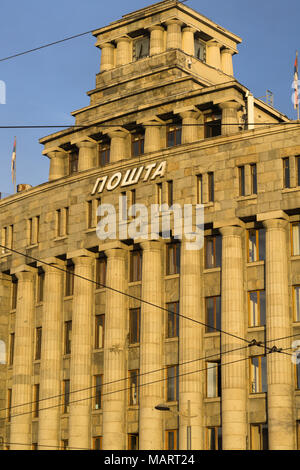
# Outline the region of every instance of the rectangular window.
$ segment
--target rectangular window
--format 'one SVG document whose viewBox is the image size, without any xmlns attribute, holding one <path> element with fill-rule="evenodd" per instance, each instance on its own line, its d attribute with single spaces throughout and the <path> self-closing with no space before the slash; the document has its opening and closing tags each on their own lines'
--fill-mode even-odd
<svg viewBox="0 0 300 470">
<path fill-rule="evenodd" d="M 64 354 L 71 354 L 71 348 L 72 330 L 72 321 L 66 321 L 64 325 L 64 337 L 65 341 L 64 346 Z"/>
<path fill-rule="evenodd" d="M 250 427 L 250 444 L 251 450 L 268 450 L 268 428 L 267 424 L 251 424 Z"/>
<path fill-rule="evenodd" d="M 168 126 L 167 131 L 167 147 L 171 147 L 182 144 L 181 143 L 182 133 L 182 128 L 181 124 L 177 123 L 179 124 L 175 124 Z"/>
<path fill-rule="evenodd" d="M 28 245 L 30 246 L 38 244 L 39 240 L 39 232 L 40 222 L 40 218 L 39 216 L 35 216 L 35 217 L 30 218 L 27 225 L 28 227 Z"/>
<path fill-rule="evenodd" d="M 213 398 L 220 397 L 221 395 L 221 366 L 220 362 L 207 362 L 206 367 L 206 396 L 209 398 Z"/>
<path fill-rule="evenodd" d="M 70 392 L 70 381 L 69 379 L 63 381 L 63 413 L 69 413 Z"/>
<path fill-rule="evenodd" d="M 12 389 L 8 389 L 7 392 L 7 421 L 10 422 L 11 420 L 11 414 L 12 398 Z"/>
<path fill-rule="evenodd" d="M 243 166 L 241 166 L 238 168 L 239 172 L 239 195 L 241 196 L 245 196 L 245 167 Z"/>
<path fill-rule="evenodd" d="M 77 149 L 76 151 L 74 151 L 70 152 L 69 157 L 69 174 L 72 174 L 78 172 L 78 163 L 79 153 Z"/>
<path fill-rule="evenodd" d="M 168 181 L 167 184 L 168 203 L 169 206 L 172 206 L 173 204 L 173 181 Z"/>
<path fill-rule="evenodd" d="M 162 183 L 158 183 L 157 185 L 156 183 L 156 198 L 157 204 L 162 205 L 163 203 L 163 196 L 162 187 Z"/>
<path fill-rule="evenodd" d="M 41 358 L 42 337 L 42 327 L 39 327 L 35 329 L 35 360 L 40 360 Z"/>
<path fill-rule="evenodd" d="M 300 156 L 297 156 L 296 159 L 296 182 L 297 186 L 300 186 Z"/>
<path fill-rule="evenodd" d="M 205 268 L 208 269 L 216 268 L 221 266 L 222 256 L 222 237 L 219 235 L 215 235 L 211 236 L 206 236 L 205 239 Z"/>
<path fill-rule="evenodd" d="M 136 203 L 136 190 L 134 189 L 130 191 L 130 202 L 131 206 L 134 206 Z"/>
<path fill-rule="evenodd" d="M 69 218 L 69 209 L 67 208 L 64 208 L 56 210 L 56 237 L 64 237 L 68 234 Z"/>
<path fill-rule="evenodd" d="M 166 450 L 177 450 L 178 448 L 178 430 L 168 430 L 166 431 L 165 444 Z"/>
<path fill-rule="evenodd" d="M 266 233 L 265 229 L 250 229 L 247 231 L 248 247 L 247 253 L 248 259 L 248 263 L 265 260 L 266 240 Z"/>
<path fill-rule="evenodd" d="M 130 370 L 129 373 L 129 405 L 138 405 L 139 401 L 139 370 L 137 369 L 135 370 Z"/>
<path fill-rule="evenodd" d="M 267 363 L 266 356 L 257 356 L 250 358 L 250 394 L 258 393 L 262 393 L 267 392 Z"/>
<path fill-rule="evenodd" d="M 299 390 L 300 388 L 300 363 L 296 364 L 295 365 L 295 373 L 296 385 L 296 389 Z M 298 352 L 297 358 L 300 358 L 300 354 Z"/>
<path fill-rule="evenodd" d="M 249 326 L 252 327 L 261 326 L 265 326 L 266 322 L 266 301 L 265 290 L 255 291 L 248 292 L 248 300 L 249 322 Z"/>
<path fill-rule="evenodd" d="M 129 312 L 129 344 L 135 344 L 140 342 L 140 308 L 136 308 L 134 309 L 130 309 Z"/>
<path fill-rule="evenodd" d="M 100 166 L 104 166 L 110 163 L 110 143 L 108 142 L 102 142 L 99 146 L 99 162 Z"/>
<path fill-rule="evenodd" d="M 300 255 L 300 222 L 296 222 L 296 223 L 291 224 L 291 238 L 292 252 L 292 256 L 296 256 Z"/>
<path fill-rule="evenodd" d="M 283 182 L 284 188 L 290 188 L 290 167 L 289 158 L 284 158 L 283 161 Z"/>
<path fill-rule="evenodd" d="M 142 252 L 139 250 L 135 250 L 130 252 L 130 282 L 134 282 L 141 281 L 142 279 Z"/>
<path fill-rule="evenodd" d="M 65 285 L 65 297 L 72 296 L 74 292 L 74 276 L 75 268 L 73 263 L 69 263 L 66 268 Z"/>
<path fill-rule="evenodd" d="M 104 342 L 105 322 L 105 314 L 95 315 L 95 349 L 102 349 L 104 346 Z"/>
<path fill-rule="evenodd" d="M 215 296 L 213 297 L 208 297 L 205 299 L 206 305 L 206 331 L 207 333 L 218 332 L 219 329 L 220 331 L 221 325 L 221 296 Z"/>
<path fill-rule="evenodd" d="M 168 303 L 167 302 L 166 307 L 168 311 L 167 316 L 168 314 L 167 327 L 167 338 L 179 337 L 179 302 L 171 302 L 173 303 Z"/>
<path fill-rule="evenodd" d="M 104 288 L 106 284 L 106 278 L 107 262 L 107 258 L 103 256 L 102 256 L 96 259 L 96 275 L 97 289 L 102 288 Z"/>
<path fill-rule="evenodd" d="M 63 439 L 62 441 L 61 439 L 61 450 L 68 450 L 68 446 L 69 444 L 67 439 Z"/>
<path fill-rule="evenodd" d="M 257 169 L 256 164 L 252 164 L 250 165 L 251 177 L 251 194 L 257 194 Z"/>
<path fill-rule="evenodd" d="M 91 201 L 87 201 L 87 228 L 89 229 L 95 227 L 95 219 L 93 209 L 93 200 L 89 200 Z"/>
<path fill-rule="evenodd" d="M 101 375 L 97 375 L 95 376 L 94 377 L 94 396 L 95 394 L 94 403 L 94 409 L 96 409 L 97 410 L 102 408 L 102 392 L 103 380 L 103 376 Z"/>
<path fill-rule="evenodd" d="M 171 366 L 167 367 L 167 396 L 166 398 L 168 402 L 170 402 L 177 401 L 179 397 L 179 384 L 178 369 L 178 365 L 174 365 L 176 366 Z"/>
<path fill-rule="evenodd" d="M 296 422 L 297 430 L 297 450 L 300 450 L 300 421 L 298 421 Z"/>
<path fill-rule="evenodd" d="M 126 221 L 127 219 L 127 197 L 126 192 L 121 192 L 120 197 L 121 195 L 121 197 L 119 201 L 119 213 L 122 221 Z"/>
<path fill-rule="evenodd" d="M 200 39 L 196 38 L 195 39 L 194 43 L 195 47 L 195 57 L 199 60 L 203 61 L 204 63 L 206 60 L 206 50 L 205 43 L 203 43 Z"/>
<path fill-rule="evenodd" d="M 222 428 L 220 427 L 210 427 L 206 428 L 206 450 L 222 450 Z"/>
<path fill-rule="evenodd" d="M 43 302 L 44 298 L 44 287 L 45 277 L 45 273 L 44 271 L 40 271 L 38 274 L 37 283 L 37 302 L 39 303 Z"/>
<path fill-rule="evenodd" d="M 102 450 L 102 436 L 96 436 L 98 437 L 93 437 L 93 450 Z"/>
<path fill-rule="evenodd" d="M 39 396 L 40 386 L 39 384 L 35 384 L 33 390 L 33 417 L 36 418 L 39 416 Z"/>
<path fill-rule="evenodd" d="M 203 202 L 203 179 L 202 175 L 197 175 L 197 204 L 202 204 Z"/>
<path fill-rule="evenodd" d="M 300 322 L 300 286 L 294 286 L 293 289 L 293 297 L 294 303 L 293 301 L 294 307 L 294 321 L 296 322 Z"/>
<path fill-rule="evenodd" d="M 139 435 L 137 434 L 128 434 L 128 450 L 139 450 Z"/>
<path fill-rule="evenodd" d="M 13 225 L 11 225 L 3 228 L 2 227 L 1 236 L 1 241 L 2 245 L 6 248 L 2 248 L 1 251 L 2 254 L 7 254 L 12 252 L 8 249 L 12 249 L 13 247 Z"/>
<path fill-rule="evenodd" d="M 15 338 L 15 333 L 11 333 L 10 336 L 9 354 L 9 364 L 10 366 L 13 365 L 14 356 Z"/>
<path fill-rule="evenodd" d="M 138 133 L 134 133 L 136 134 L 132 134 L 132 156 L 135 157 L 144 154 L 144 138 L 145 138 L 144 134 Z"/>
<path fill-rule="evenodd" d="M 180 272 L 180 244 L 178 243 L 167 244 L 167 275 L 179 274 Z"/>
<path fill-rule="evenodd" d="M 205 115 L 204 129 L 204 137 L 206 138 L 210 138 L 221 135 L 221 117 L 220 115 L 212 114 L 212 113 L 208 115 Z"/>
<path fill-rule="evenodd" d="M 37 451 L 38 449 L 38 443 L 32 443 L 32 449 L 33 451 Z"/>
<path fill-rule="evenodd" d="M 133 44 L 133 56 L 135 60 L 138 60 L 149 56 L 150 52 L 150 39 L 148 36 L 144 36 L 135 40 Z"/>
<path fill-rule="evenodd" d="M 18 282 L 17 278 L 13 278 L 12 281 L 12 287 L 11 304 L 11 309 L 14 310 L 16 309 L 17 305 L 17 300 L 18 286 Z"/>
<path fill-rule="evenodd" d="M 214 202 L 214 174 L 213 172 L 209 172 L 208 175 L 208 202 Z"/>
</svg>

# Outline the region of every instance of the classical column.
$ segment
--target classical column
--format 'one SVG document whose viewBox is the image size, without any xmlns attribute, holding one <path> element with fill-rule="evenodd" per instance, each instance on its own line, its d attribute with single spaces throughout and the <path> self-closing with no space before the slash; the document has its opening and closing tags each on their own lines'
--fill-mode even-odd
<svg viewBox="0 0 300 470">
<path fill-rule="evenodd" d="M 52 265 L 42 265 L 45 272 L 45 282 L 43 310 L 42 333 L 42 341 L 40 371 L 40 398 L 41 402 L 39 414 L 38 442 L 41 450 L 50 450 L 60 445 L 59 433 L 60 427 L 60 415 L 61 411 L 59 405 L 61 402 L 59 396 L 61 392 L 61 368 L 62 338 L 61 327 L 63 307 L 63 290 L 64 276 L 62 271 L 64 264 L 60 259 L 51 259 L 46 262 Z M 49 397 L 56 397 L 48 400 Z"/>
<path fill-rule="evenodd" d="M 231 76 L 233 76 L 233 66 L 232 57 L 234 53 L 232 50 L 226 48 L 221 50 L 221 68 L 223 72 Z"/>
<path fill-rule="evenodd" d="M 194 28 L 190 27 L 184 27 L 182 31 L 182 48 L 185 53 L 190 55 L 193 56 L 195 55 L 195 42 L 194 35 L 196 30 Z"/>
<path fill-rule="evenodd" d="M 207 56 L 206 60 L 207 64 L 217 69 L 221 69 L 221 61 L 220 50 L 221 44 L 214 40 L 210 40 L 212 41 L 207 42 Z"/>
<path fill-rule="evenodd" d="M 171 19 L 166 22 L 167 28 L 167 49 L 181 49 L 182 47 L 182 34 L 181 30 L 182 22 L 176 19 Z"/>
<path fill-rule="evenodd" d="M 111 140 L 110 151 L 110 162 L 113 163 L 128 158 L 128 153 L 127 140 L 129 133 L 129 132 L 124 129 L 116 129 L 108 132 L 107 133 L 109 136 Z"/>
<path fill-rule="evenodd" d="M 48 151 L 46 155 L 47 155 L 50 160 L 49 178 L 49 182 L 63 177 L 67 175 L 68 159 L 67 153 L 63 150 L 59 151 L 60 150 L 54 150 L 52 151 Z"/>
<path fill-rule="evenodd" d="M 132 62 L 132 40 L 128 37 L 123 37 L 116 39 L 117 46 L 116 55 L 116 66 L 124 65 L 129 63 Z"/>
<path fill-rule="evenodd" d="M 158 25 L 154 25 L 149 28 L 150 34 L 150 56 L 161 53 L 164 51 L 164 29 L 162 26 Z"/>
<path fill-rule="evenodd" d="M 236 133 L 239 132 L 238 120 L 238 116 L 237 112 L 241 106 L 239 103 L 231 101 L 227 101 L 229 102 L 220 103 L 219 105 L 222 110 L 222 135 L 231 135 Z"/>
<path fill-rule="evenodd" d="M 10 438 L 11 446 L 11 450 L 30 450 L 32 438 L 31 428 L 32 416 L 31 412 L 32 410 L 32 380 L 33 340 L 33 325 L 34 303 L 35 299 L 34 294 L 34 281 L 36 270 L 28 266 L 23 266 L 18 268 L 15 272 L 18 279 L 18 288 L 15 329 L 15 341 L 13 371 L 12 404 L 12 412 Z M 21 406 L 23 403 L 28 405 Z"/>
<path fill-rule="evenodd" d="M 72 342 L 70 372 L 70 390 L 71 394 L 70 403 L 69 434 L 69 446 L 76 448 L 90 448 L 91 442 L 90 438 L 91 430 L 91 398 L 94 392 L 89 389 L 92 384 L 91 378 L 92 340 L 92 322 L 94 306 L 94 284 L 82 278 L 93 279 L 95 262 L 92 254 L 87 252 L 82 255 L 80 251 L 71 255 L 75 266 L 72 324 Z M 76 393 L 77 389 L 82 391 Z"/>
<path fill-rule="evenodd" d="M 288 226 L 287 220 L 279 219 L 271 219 L 263 222 L 267 231 L 266 236 L 266 303 L 267 307 L 266 322 L 266 334 L 268 347 L 276 346 L 284 349 L 290 347 L 290 340 L 272 341 L 274 339 L 291 335 L 288 286 L 289 282 L 287 254 L 287 241 L 286 237 Z M 268 416 L 269 450 L 294 450 L 293 388 L 293 380 L 291 355 L 275 353 L 267 354 L 268 391 L 267 395 L 268 405 Z"/>
<path fill-rule="evenodd" d="M 191 425 L 191 449 L 203 449 L 203 428 L 202 417 L 203 409 L 202 394 L 205 375 L 201 372 L 194 372 L 203 368 L 203 362 L 200 361 L 188 363 L 203 355 L 203 326 L 181 317 L 179 320 L 179 364 L 188 362 L 179 366 L 179 375 L 184 374 L 179 379 L 179 411 L 187 415 L 188 403 L 190 401 Z M 187 250 L 187 241 L 183 240 L 181 244 L 180 290 L 180 313 L 198 321 L 204 322 L 201 306 L 200 275 L 200 251 Z M 187 449 L 187 428 L 188 422 L 186 417 L 180 417 L 179 450 Z"/>
<path fill-rule="evenodd" d="M 181 112 L 180 115 L 182 119 L 182 144 L 187 143 L 191 143 L 196 141 L 199 140 L 199 128 L 197 124 L 199 124 L 198 117 L 199 119 L 200 113 L 201 112 L 194 110 L 186 110 L 188 111 Z"/>
<path fill-rule="evenodd" d="M 126 376 L 125 354 L 126 334 L 127 298 L 121 293 L 114 290 L 106 289 L 106 307 L 105 338 L 104 361 L 104 384 L 108 384 L 103 386 L 103 449 L 108 450 L 126 450 L 126 431 L 125 427 L 126 399 L 128 391 L 124 390 L 126 386 L 124 379 Z M 106 285 L 123 293 L 126 289 L 126 264 L 127 250 L 120 248 L 112 248 L 104 251 L 107 257 L 107 270 Z"/>
<path fill-rule="evenodd" d="M 96 157 L 97 143 L 93 142 L 87 140 L 85 141 L 81 141 L 76 143 L 76 147 L 77 146 L 79 150 L 78 165 L 78 171 L 82 171 L 86 170 L 91 169 L 96 166 Z"/>
<path fill-rule="evenodd" d="M 110 70 L 115 67 L 114 66 L 114 55 L 115 47 L 112 43 L 108 42 L 108 43 L 103 44 L 99 47 L 101 47 L 101 59 L 100 72 L 104 72 Z"/>
<path fill-rule="evenodd" d="M 144 151 L 145 153 L 157 151 L 161 149 L 162 148 L 161 141 L 161 121 L 158 119 L 153 118 L 147 121 L 144 121 L 143 124 L 145 127 L 145 138 Z"/>
<path fill-rule="evenodd" d="M 221 359 L 222 389 L 222 442 L 223 450 L 246 450 L 247 421 L 246 408 L 246 359 L 248 352 L 247 348 L 234 352 L 228 353 L 226 352 L 246 346 L 245 342 L 227 334 L 221 333 L 221 349 L 222 355 Z M 220 229 L 222 236 L 222 257 L 221 324 L 221 329 L 226 332 L 245 339 L 244 293 L 242 242 L 242 228 L 237 226 L 227 226 Z"/>
<path fill-rule="evenodd" d="M 142 303 L 141 316 L 140 368 L 140 382 L 141 386 L 140 391 L 140 411 L 139 434 L 140 450 L 163 450 L 162 435 L 162 412 L 155 409 L 155 406 L 163 402 L 164 379 L 162 359 L 163 355 L 162 339 L 163 335 L 163 315 L 161 309 Z M 162 245 L 160 241 L 145 241 L 140 244 L 143 250 L 142 295 L 143 300 L 157 305 L 162 306 Z M 159 372 L 148 374 L 148 372 L 159 369 Z M 159 382 L 144 386 L 146 383 L 159 381 Z"/>
</svg>

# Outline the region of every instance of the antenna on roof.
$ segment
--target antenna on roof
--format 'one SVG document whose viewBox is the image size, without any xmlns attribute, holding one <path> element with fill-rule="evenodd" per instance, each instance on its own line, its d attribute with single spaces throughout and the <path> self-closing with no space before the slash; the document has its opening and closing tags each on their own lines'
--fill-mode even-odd
<svg viewBox="0 0 300 470">
<path fill-rule="evenodd" d="M 272 91 L 268 90 L 266 91 L 266 95 L 259 98 L 259 99 L 263 99 L 267 104 L 273 107 L 274 107 L 274 93 Z"/>
</svg>

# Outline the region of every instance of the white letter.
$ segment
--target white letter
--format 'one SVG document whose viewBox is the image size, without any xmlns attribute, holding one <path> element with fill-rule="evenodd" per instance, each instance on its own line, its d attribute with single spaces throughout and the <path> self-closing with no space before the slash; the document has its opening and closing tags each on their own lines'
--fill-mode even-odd
<svg viewBox="0 0 300 470">
<path fill-rule="evenodd" d="M 119 195 L 119 239 L 123 240 L 128 238 L 127 237 L 127 196 L 125 195 L 126 196 L 121 195 L 120 197 Z"/>
<path fill-rule="evenodd" d="M 97 179 L 95 185 L 91 194 L 93 195 L 95 194 L 97 189 L 100 182 L 102 183 L 99 188 L 98 193 L 101 193 L 103 190 L 108 177 L 109 176 L 105 176 Z"/>
<path fill-rule="evenodd" d="M 131 170 L 127 170 L 122 182 L 121 187 L 126 186 L 132 185 L 138 183 L 139 179 L 144 167 L 140 167 L 138 172 L 135 178 L 134 177 L 137 170 L 137 167 Z"/>
<path fill-rule="evenodd" d="M 156 163 L 152 163 L 154 164 L 150 164 L 145 167 L 146 173 L 143 181 L 146 182 L 148 179 L 150 175 L 152 169 L 156 167 Z"/>
<path fill-rule="evenodd" d="M 193 232 L 193 206 L 190 204 L 186 204 L 184 207 L 184 230 L 185 238 L 191 243 L 186 243 L 186 250 L 199 250 L 203 247 L 204 237 L 204 206 L 201 204 L 197 204 L 195 209 L 196 213 L 196 230 L 197 231 Z M 194 241 L 191 239 L 194 238 Z"/>
<path fill-rule="evenodd" d="M 182 238 L 182 210 L 179 204 L 175 204 L 169 208 L 168 204 L 163 204 L 160 206 L 160 210 L 162 213 L 162 237 L 167 239 L 171 238 L 171 222 L 170 218 L 171 216 L 171 212 L 173 212 L 173 220 L 174 236 L 177 240 Z"/>
<path fill-rule="evenodd" d="M 155 171 L 151 179 L 152 180 L 159 176 L 162 177 L 164 176 L 166 168 L 166 161 L 162 162 L 161 162 L 157 169 Z"/>
<path fill-rule="evenodd" d="M 112 176 L 109 181 L 107 185 L 107 190 L 110 191 L 116 188 L 119 184 L 121 180 L 122 176 L 121 172 L 118 172 L 113 175 Z M 114 184 L 113 181 L 116 180 L 116 181 Z"/>
<path fill-rule="evenodd" d="M 292 348 L 295 349 L 296 349 L 296 351 L 292 353 L 292 361 L 295 365 L 300 364 L 300 340 L 297 340 L 292 343 Z"/>
<path fill-rule="evenodd" d="M 110 204 L 99 205 L 97 209 L 97 216 L 101 217 L 107 214 L 103 219 L 99 221 L 96 230 L 97 237 L 101 240 L 112 239 L 116 239 L 116 215 L 114 206 Z M 106 226 L 108 228 L 105 230 Z"/>
<path fill-rule="evenodd" d="M 159 204 L 152 204 L 151 207 L 151 239 L 156 240 L 160 239 L 159 238 L 159 231 L 160 233 L 159 226 Z"/>
<path fill-rule="evenodd" d="M 128 231 L 128 236 L 133 239 L 140 238 L 144 239 L 148 239 L 148 211 L 145 205 L 141 204 L 135 204 L 129 208 L 128 212 L 129 216 L 133 216 L 136 218 L 129 224 Z M 136 217 L 137 212 L 139 213 L 139 217 Z M 140 227 L 140 230 L 137 229 Z"/>
</svg>

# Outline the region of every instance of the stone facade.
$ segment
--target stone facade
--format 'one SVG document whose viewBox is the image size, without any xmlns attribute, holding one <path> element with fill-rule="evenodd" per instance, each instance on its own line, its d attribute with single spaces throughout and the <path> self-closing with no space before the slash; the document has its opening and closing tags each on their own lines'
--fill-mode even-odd
<svg viewBox="0 0 300 470">
<path fill-rule="evenodd" d="M 268 352 L 263 343 L 292 351 L 292 342 L 300 332 L 300 249 L 297 244 L 300 222 L 300 126 L 255 97 L 233 77 L 232 58 L 242 40 L 176 0 L 167 0 L 127 15 L 108 26 L 94 32 L 102 58 L 95 89 L 89 92 L 90 106 L 73 113 L 77 126 L 40 139 L 50 163 L 49 181 L 0 201 L 0 224 L 3 244 L 16 251 L 0 250 L 0 346 L 6 349 L 6 360 L 0 361 L 0 436 L 3 448 L 18 449 L 88 448 L 119 449 L 221 448 L 241 450 L 263 448 L 268 440 L 269 449 L 296 449 L 299 445 L 300 377 L 288 353 Z M 188 251 L 185 238 L 176 247 L 180 254 L 180 266 L 172 262 L 169 240 L 141 240 L 118 236 L 121 240 L 99 240 L 96 233 L 96 209 L 100 203 L 115 205 L 119 216 L 119 197 L 124 191 L 130 201 L 147 205 L 173 201 L 178 204 L 204 204 L 205 244 L 201 251 Z M 180 321 L 167 312 L 179 301 Z M 154 407 L 166 402 L 171 411 L 159 411 Z M 140 253 L 142 264 L 134 264 L 134 253 Z M 101 329 L 95 320 L 105 314 Z M 262 342 L 249 347 L 244 340 Z M 68 329 L 72 321 L 72 337 Z"/>
</svg>

